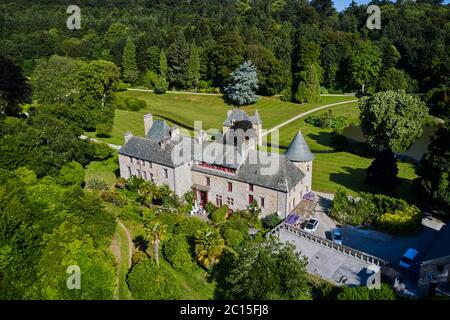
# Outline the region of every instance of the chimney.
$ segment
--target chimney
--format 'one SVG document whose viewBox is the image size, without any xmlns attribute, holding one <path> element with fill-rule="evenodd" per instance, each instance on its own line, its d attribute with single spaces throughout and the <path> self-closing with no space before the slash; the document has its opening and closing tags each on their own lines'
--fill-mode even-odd
<svg viewBox="0 0 450 320">
<path fill-rule="evenodd" d="M 125 144 L 128 143 L 128 142 L 133 136 L 131 132 L 129 131 L 127 131 L 124 135 Z"/>
<path fill-rule="evenodd" d="M 144 115 L 144 127 L 145 135 L 146 137 L 151 128 L 153 124 L 153 117 L 151 113 Z"/>
<path fill-rule="evenodd" d="M 200 145 L 204 144 L 202 143 L 207 140 L 208 136 L 206 132 L 202 130 L 201 129 L 199 133 L 198 131 L 197 140 Z"/>
</svg>

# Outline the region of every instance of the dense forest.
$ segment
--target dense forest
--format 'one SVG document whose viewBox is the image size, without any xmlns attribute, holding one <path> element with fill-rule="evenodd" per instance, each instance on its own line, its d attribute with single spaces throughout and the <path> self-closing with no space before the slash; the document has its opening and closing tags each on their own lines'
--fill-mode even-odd
<svg viewBox="0 0 450 320">
<path fill-rule="evenodd" d="M 309 3 L 305 0 L 203 0 L 181 1 L 166 0 L 104 1 L 73 1 L 81 7 L 81 30 L 67 30 L 66 1 L 18 1 L 3 3 L 0 7 L 5 18 L 2 28 L 2 54 L 13 59 L 30 74 L 40 59 L 56 54 L 86 60 L 104 59 L 112 61 L 122 69 L 122 76 L 126 82 L 141 83 L 151 76 L 148 71 L 159 74 L 162 54 L 167 60 L 169 86 L 183 89 L 201 87 L 224 87 L 229 79 L 229 74 L 246 59 L 252 60 L 258 68 L 261 94 L 274 94 L 296 88 L 307 70 L 310 75 L 312 66 L 322 87 L 330 92 L 353 92 L 364 84 L 368 90 L 404 89 L 408 91 L 425 93 L 432 89 L 448 85 L 450 71 L 449 42 L 449 9 L 438 1 L 372 1 L 381 7 L 382 23 L 380 30 L 369 30 L 366 26 L 367 17 L 366 6 L 353 3 L 342 13 L 336 12 L 331 0 L 314 0 Z"/>
</svg>

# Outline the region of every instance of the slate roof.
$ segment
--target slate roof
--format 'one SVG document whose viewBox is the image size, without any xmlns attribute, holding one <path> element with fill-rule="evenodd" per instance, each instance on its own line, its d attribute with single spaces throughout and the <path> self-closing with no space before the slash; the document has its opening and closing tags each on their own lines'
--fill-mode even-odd
<svg viewBox="0 0 450 320">
<path fill-rule="evenodd" d="M 233 119 L 236 123 L 236 121 L 248 121 L 252 123 L 253 124 L 261 124 L 262 122 L 260 118 L 259 114 L 256 110 L 255 115 L 251 116 L 248 116 L 246 112 L 242 110 L 238 109 L 233 109 L 229 114 L 227 118 L 224 122 L 223 125 L 227 126 L 231 126 L 233 123 Z"/>
<path fill-rule="evenodd" d="M 201 172 L 223 177 L 228 179 L 256 185 L 283 192 L 287 192 L 297 185 L 304 176 L 300 169 L 296 166 L 284 156 L 279 154 L 263 152 L 262 151 L 250 150 L 247 158 L 241 165 L 237 166 L 237 170 L 236 173 L 230 173 L 201 166 L 195 164 L 192 168 L 193 171 Z M 268 165 L 270 158 L 270 162 L 273 166 Z M 224 166 L 228 166 L 226 163 Z M 220 164 L 216 162 L 215 164 Z"/>
<path fill-rule="evenodd" d="M 314 160 L 314 156 L 311 151 L 300 130 L 297 134 L 295 137 L 291 142 L 287 150 L 284 154 L 286 157 L 292 161 L 310 161 Z"/>
<path fill-rule="evenodd" d="M 155 163 L 174 168 L 179 165 L 175 164 L 172 159 L 172 151 L 175 145 L 174 143 L 168 143 L 161 146 L 159 142 L 152 140 L 138 137 L 134 136 L 119 150 L 119 154 L 128 156 Z"/>
</svg>

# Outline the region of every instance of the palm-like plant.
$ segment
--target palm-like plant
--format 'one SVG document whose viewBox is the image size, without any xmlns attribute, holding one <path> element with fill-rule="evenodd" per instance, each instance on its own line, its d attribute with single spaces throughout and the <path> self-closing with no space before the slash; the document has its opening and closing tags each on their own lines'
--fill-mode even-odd
<svg viewBox="0 0 450 320">
<path fill-rule="evenodd" d="M 196 235 L 195 244 L 195 250 L 196 256 L 201 265 L 208 269 L 218 262 L 220 257 L 223 252 L 225 245 L 224 241 L 218 232 L 213 230 L 208 229 L 206 230 L 198 230 Z"/>
<path fill-rule="evenodd" d="M 158 223 L 147 223 L 145 227 L 146 229 L 147 238 L 154 247 L 154 251 L 155 259 L 158 266 L 159 264 L 159 245 L 162 240 L 164 240 L 166 233 L 166 225 L 165 225 Z"/>
</svg>

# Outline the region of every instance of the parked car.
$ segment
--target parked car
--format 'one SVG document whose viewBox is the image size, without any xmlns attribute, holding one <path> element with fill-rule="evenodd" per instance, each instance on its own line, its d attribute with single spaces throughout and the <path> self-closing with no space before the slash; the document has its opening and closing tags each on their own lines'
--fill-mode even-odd
<svg viewBox="0 0 450 320">
<path fill-rule="evenodd" d="M 342 229 L 338 228 L 336 228 L 332 230 L 331 235 L 332 241 L 338 244 L 342 245 L 343 239 L 342 233 Z"/>
<path fill-rule="evenodd" d="M 319 225 L 319 220 L 314 218 L 310 218 L 306 223 L 303 229 L 304 231 L 309 233 L 314 234 L 314 233 L 317 229 Z"/>
<path fill-rule="evenodd" d="M 400 267 L 407 270 L 411 269 L 418 254 L 418 251 L 412 248 L 409 248 L 405 253 L 400 260 L 399 264 L 399 268 Z"/>
</svg>

